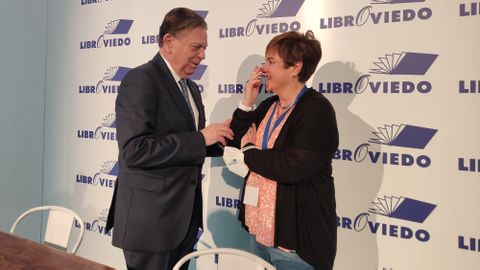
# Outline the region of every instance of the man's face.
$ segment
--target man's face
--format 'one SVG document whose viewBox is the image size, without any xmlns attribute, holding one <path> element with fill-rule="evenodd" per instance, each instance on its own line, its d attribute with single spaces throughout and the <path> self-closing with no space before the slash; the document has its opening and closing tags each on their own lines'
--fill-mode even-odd
<svg viewBox="0 0 480 270">
<path fill-rule="evenodd" d="M 202 60 L 205 59 L 205 52 L 207 45 L 207 33 L 205 28 L 197 27 L 198 28 L 184 30 L 178 33 L 176 37 L 172 37 L 171 47 L 171 57 L 170 62 L 173 68 L 181 78 L 185 78 L 193 74 Z"/>
</svg>

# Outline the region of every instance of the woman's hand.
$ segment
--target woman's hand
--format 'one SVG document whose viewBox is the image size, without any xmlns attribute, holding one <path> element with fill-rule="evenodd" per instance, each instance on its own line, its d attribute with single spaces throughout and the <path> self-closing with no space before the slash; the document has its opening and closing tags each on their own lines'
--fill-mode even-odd
<svg viewBox="0 0 480 270">
<path fill-rule="evenodd" d="M 261 81 L 260 76 L 264 73 L 262 68 L 257 66 L 254 69 L 250 75 L 250 77 L 246 84 L 243 97 L 242 104 L 249 107 L 253 106 L 259 94 L 259 90 L 261 83 Z"/>
<path fill-rule="evenodd" d="M 252 123 L 251 127 L 250 127 L 244 135 L 241 140 L 241 148 L 250 143 L 255 144 L 256 136 L 256 132 L 257 132 L 255 123 Z"/>
</svg>

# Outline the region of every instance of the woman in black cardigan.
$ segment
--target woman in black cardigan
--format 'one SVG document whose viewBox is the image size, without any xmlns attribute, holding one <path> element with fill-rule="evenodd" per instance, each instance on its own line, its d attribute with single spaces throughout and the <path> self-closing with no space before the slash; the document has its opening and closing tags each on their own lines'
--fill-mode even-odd
<svg viewBox="0 0 480 270">
<path fill-rule="evenodd" d="M 305 83 L 314 72 L 321 58 L 321 45 L 310 30 L 303 34 L 291 30 L 273 38 L 266 47 L 265 65 L 254 69 L 246 85 L 243 99 L 238 109 L 234 112 L 231 124 L 235 137 L 230 145 L 242 148 L 245 163 L 250 171 L 246 178 L 242 205 L 239 215 L 239 219 L 252 236 L 252 250 L 279 269 L 332 269 L 335 260 L 337 235 L 335 194 L 332 173 L 331 159 L 338 146 L 338 133 L 334 109 L 326 98 L 313 89 L 306 87 Z M 265 100 L 255 110 L 254 105 L 259 92 L 262 75 L 266 78 L 266 88 L 275 95 Z"/>
</svg>

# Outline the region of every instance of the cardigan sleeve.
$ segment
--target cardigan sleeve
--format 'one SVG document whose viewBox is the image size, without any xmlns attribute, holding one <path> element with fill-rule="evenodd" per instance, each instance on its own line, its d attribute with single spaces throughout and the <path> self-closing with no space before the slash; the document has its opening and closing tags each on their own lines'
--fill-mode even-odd
<svg viewBox="0 0 480 270">
<path fill-rule="evenodd" d="M 330 166 L 332 157 L 338 146 L 338 133 L 334 110 L 328 100 L 322 96 L 310 96 L 307 100 L 294 109 L 298 111 L 295 115 L 291 114 L 291 118 L 287 119 L 290 124 L 285 124 L 273 148 L 264 150 L 253 149 L 245 151 L 244 160 L 250 170 L 255 172 L 265 177 L 284 184 L 294 184 L 300 182 Z M 282 142 L 278 141 L 282 138 Z"/>
<path fill-rule="evenodd" d="M 230 127 L 234 133 L 234 139 L 228 142 L 227 145 L 236 147 L 240 149 L 241 140 L 244 135 L 253 122 L 258 126 L 267 112 L 270 106 L 274 101 L 279 99 L 275 96 L 262 101 L 258 107 L 258 108 L 253 111 L 247 112 L 237 108 L 234 112 L 232 117 L 232 121 Z"/>
</svg>

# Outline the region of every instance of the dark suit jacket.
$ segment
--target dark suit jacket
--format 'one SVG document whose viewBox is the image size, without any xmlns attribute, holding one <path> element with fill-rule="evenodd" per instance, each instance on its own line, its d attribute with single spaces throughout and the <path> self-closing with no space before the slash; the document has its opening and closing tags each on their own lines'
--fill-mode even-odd
<svg viewBox="0 0 480 270">
<path fill-rule="evenodd" d="M 277 182 L 275 214 L 275 234 L 274 245 L 296 250 L 300 257 L 317 269 L 325 270 L 332 269 L 336 252 L 337 232 L 336 217 L 336 204 L 331 162 L 333 154 L 337 150 L 339 141 L 337 124 L 334 110 L 329 101 L 311 87 L 299 100 L 281 130 L 272 149 L 260 150 L 253 149 L 245 151 L 244 161 L 250 170 Z M 236 138 L 228 144 L 239 147 L 242 137 L 253 122 L 258 127 L 262 120 L 269 117 L 267 113 L 271 105 L 279 99 L 276 95 L 263 101 L 255 111 L 247 112 L 237 109 L 234 113 L 231 124 Z M 239 213 L 239 219 L 244 224 L 244 206 L 243 203 Z"/>
<path fill-rule="evenodd" d="M 122 81 L 116 101 L 117 136 L 119 151 L 119 173 L 107 224 L 107 230 L 114 225 L 112 244 L 125 250 L 152 252 L 161 252 L 175 249 L 186 236 L 194 206 L 195 193 L 200 194 L 201 178 L 201 170 L 205 157 L 212 154 L 222 154 L 212 146 L 207 149 L 203 135 L 195 129 L 193 117 L 175 80 L 161 56 L 157 54 L 152 60 L 128 72 Z M 205 127 L 205 113 L 198 87 L 192 80 L 187 80 L 194 101 L 199 111 L 199 120 L 198 131 Z"/>
</svg>

